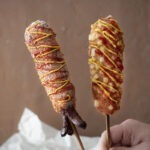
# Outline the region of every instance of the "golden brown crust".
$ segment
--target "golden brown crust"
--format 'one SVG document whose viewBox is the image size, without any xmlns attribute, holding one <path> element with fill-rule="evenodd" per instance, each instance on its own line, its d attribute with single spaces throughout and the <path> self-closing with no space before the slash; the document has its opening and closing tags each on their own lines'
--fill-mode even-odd
<svg viewBox="0 0 150 150">
<path fill-rule="evenodd" d="M 117 22 L 110 16 L 106 17 L 108 18 L 104 18 L 100 19 L 92 25 L 91 26 L 91 31 L 89 35 L 89 61 L 91 76 L 92 84 L 92 88 L 94 99 L 94 104 L 97 109 L 101 112 L 105 114 L 112 114 L 119 109 L 120 109 L 120 101 L 122 93 L 121 85 L 122 81 L 122 77 L 123 63 L 122 64 L 123 57 L 123 53 L 124 45 L 122 35 L 122 33 Z"/>
<path fill-rule="evenodd" d="M 73 130 L 71 124 L 71 122 L 75 125 L 81 128 L 85 129 L 86 127 L 86 122 L 82 120 L 82 119 L 78 113 L 75 108 L 75 90 L 73 85 L 70 81 L 69 79 L 69 75 L 67 67 L 62 53 L 60 50 L 60 47 L 55 38 L 56 36 L 52 29 L 48 27 L 48 25 L 43 21 L 39 21 L 39 20 L 34 22 L 26 29 L 25 34 L 25 42 L 29 51 L 30 51 L 35 63 L 35 67 L 38 73 L 40 80 L 46 91 L 49 97 L 56 112 L 61 113 L 63 122 L 63 127 L 61 132 L 61 136 L 69 135 L 73 135 Z"/>
<path fill-rule="evenodd" d="M 48 27 L 48 26 L 44 21 L 40 21 L 38 20 L 30 25 L 26 30 L 25 33 L 25 42 L 34 60 L 36 69 L 37 71 L 42 84 L 44 87 L 51 101 L 56 112 L 60 112 L 63 110 L 67 109 L 67 107 L 76 105 L 75 104 L 75 100 L 74 89 L 73 85 L 70 81 L 69 79 L 69 75 L 67 67 L 62 53 L 60 50 L 60 47 L 55 38 L 56 36 L 52 29 Z"/>
</svg>

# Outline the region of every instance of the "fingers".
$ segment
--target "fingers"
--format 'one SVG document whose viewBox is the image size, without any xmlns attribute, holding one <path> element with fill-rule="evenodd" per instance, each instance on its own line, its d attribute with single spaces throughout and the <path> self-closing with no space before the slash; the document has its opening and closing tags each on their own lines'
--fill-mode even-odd
<svg viewBox="0 0 150 150">
<path fill-rule="evenodd" d="M 132 147 L 114 147 L 109 150 L 149 150 L 150 144 L 150 143 L 146 142 L 142 143 Z"/>
<path fill-rule="evenodd" d="M 121 149 L 125 148 L 131 150 L 138 149 L 134 148 L 137 144 L 137 146 L 141 146 L 141 141 L 143 141 L 150 138 L 146 138 L 147 134 L 149 134 L 150 133 L 149 130 L 150 128 L 146 125 L 138 121 L 132 119 L 128 119 L 119 125 L 116 125 L 110 128 L 112 142 L 112 146 L 125 146 L 123 147 L 118 147 Z M 100 142 L 99 146 L 101 150 L 106 150 L 107 146 L 107 135 L 106 131 L 104 131 L 101 136 Z M 132 147 L 132 149 L 130 148 L 128 147 Z"/>
<path fill-rule="evenodd" d="M 112 142 L 112 146 L 116 146 L 117 144 L 117 146 L 122 145 L 127 146 L 131 146 L 133 142 L 132 137 L 134 137 L 134 133 L 135 135 L 134 130 L 136 129 L 134 129 L 136 122 L 135 124 L 134 120 L 129 119 L 127 120 L 122 123 L 118 125 L 116 125 L 110 128 Z M 101 149 L 107 146 L 107 135 L 106 131 L 104 131 L 101 136 L 100 145 Z"/>
<path fill-rule="evenodd" d="M 99 143 L 99 150 L 107 150 L 107 135 L 106 131 L 104 131 L 101 136 Z"/>
<path fill-rule="evenodd" d="M 139 130 L 139 126 L 140 128 L 141 124 L 143 125 L 143 124 L 139 122 L 135 120 L 131 119 L 129 119 L 127 120 L 122 123 L 118 125 L 116 125 L 110 128 L 111 136 L 112 140 L 112 144 L 113 146 L 117 145 L 132 146 L 139 144 L 139 143 L 141 140 L 137 134 L 138 132 L 138 135 L 140 131 Z M 103 132 L 102 136 L 101 137 L 101 141 L 100 143 L 103 147 L 107 145 L 107 136 L 106 132 Z"/>
<path fill-rule="evenodd" d="M 112 143 L 113 145 L 120 144 L 123 136 L 123 129 L 121 125 L 116 125 L 110 128 L 111 136 Z M 100 144 L 100 149 L 105 150 L 107 150 L 107 133 L 108 132 L 104 131 L 101 136 L 100 142 L 99 146 Z"/>
</svg>

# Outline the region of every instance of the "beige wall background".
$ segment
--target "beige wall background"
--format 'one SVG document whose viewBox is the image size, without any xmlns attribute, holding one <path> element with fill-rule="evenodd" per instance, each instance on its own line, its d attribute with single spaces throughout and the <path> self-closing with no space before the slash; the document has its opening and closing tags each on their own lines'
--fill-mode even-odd
<svg viewBox="0 0 150 150">
<path fill-rule="evenodd" d="M 117 19 L 124 33 L 124 37 L 126 46 L 124 56 L 124 62 L 125 68 L 124 73 L 123 96 L 120 111 L 111 117 L 111 125 L 117 124 L 128 118 L 134 118 L 145 122 L 150 123 L 150 51 L 150 1 L 148 0 L 67 0 L 0 0 L 0 86 L 0 143 L 2 143 L 12 134 L 17 131 L 17 124 L 25 107 L 30 108 L 33 112 L 37 113 L 42 121 L 59 129 L 61 128 L 61 117 L 56 113 L 54 111 L 44 90 L 39 81 L 38 77 L 34 68 L 34 64 L 31 57 L 24 44 L 24 38 L 23 36 L 25 28 L 33 21 L 40 19 L 47 21 L 57 34 L 57 38 L 61 46 L 67 60 L 72 82 L 73 82 L 76 88 L 77 108 L 82 117 L 87 121 L 88 127 L 85 131 L 79 130 L 80 134 L 90 136 L 99 136 L 105 128 L 104 117 L 95 110 L 93 104 L 90 86 L 89 71 L 87 60 L 88 56 L 87 52 L 88 46 L 88 36 L 90 29 L 90 25 L 100 17 L 104 17 L 111 14 Z"/>
</svg>

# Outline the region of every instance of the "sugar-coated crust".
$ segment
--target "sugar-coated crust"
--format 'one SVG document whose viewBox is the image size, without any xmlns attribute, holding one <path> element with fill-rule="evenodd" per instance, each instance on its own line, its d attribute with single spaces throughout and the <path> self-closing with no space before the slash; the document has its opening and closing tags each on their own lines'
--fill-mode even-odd
<svg viewBox="0 0 150 150">
<path fill-rule="evenodd" d="M 94 105 L 98 110 L 104 114 L 112 114 L 116 111 L 120 109 L 120 103 L 122 92 L 121 85 L 122 81 L 123 59 L 123 55 L 124 45 L 122 36 L 123 34 L 120 29 L 118 23 L 111 17 L 113 16 L 108 16 L 108 17 L 100 19 L 93 24 L 91 26 L 91 31 L 89 35 L 89 63 L 91 76 L 92 84 L 92 88 L 94 99 Z"/>
<path fill-rule="evenodd" d="M 60 51 L 60 47 L 56 40 L 56 35 L 46 22 L 38 20 L 28 26 L 25 31 L 25 43 L 33 58 L 35 63 L 35 67 L 37 71 L 42 84 L 44 87 L 51 101 L 56 112 L 61 112 L 66 109 L 70 106 L 75 105 L 75 96 L 74 87 L 72 83 L 70 82 L 69 77 L 68 71 L 62 52 Z"/>
</svg>

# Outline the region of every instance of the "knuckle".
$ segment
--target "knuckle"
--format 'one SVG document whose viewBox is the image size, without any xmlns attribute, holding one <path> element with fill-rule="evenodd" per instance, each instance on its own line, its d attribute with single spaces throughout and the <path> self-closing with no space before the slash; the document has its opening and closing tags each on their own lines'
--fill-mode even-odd
<svg viewBox="0 0 150 150">
<path fill-rule="evenodd" d="M 102 132 L 101 137 L 105 137 L 107 135 L 107 131 L 106 130 Z"/>
<path fill-rule="evenodd" d="M 123 122 L 121 123 L 124 125 L 131 125 L 137 123 L 137 121 L 133 119 L 128 119 Z"/>
</svg>

